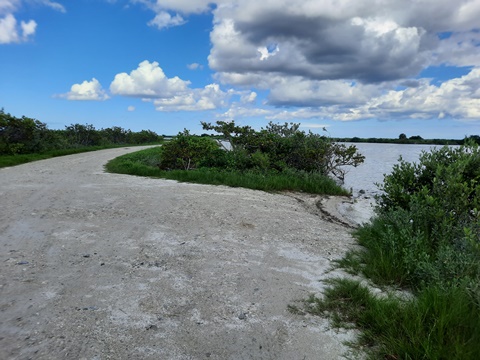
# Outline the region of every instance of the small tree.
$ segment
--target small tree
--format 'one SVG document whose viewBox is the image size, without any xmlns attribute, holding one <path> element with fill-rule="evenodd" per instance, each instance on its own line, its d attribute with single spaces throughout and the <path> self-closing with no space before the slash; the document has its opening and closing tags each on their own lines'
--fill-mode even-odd
<svg viewBox="0 0 480 360">
<path fill-rule="evenodd" d="M 0 153 L 5 154 L 12 154 L 29 153 L 41 151 L 46 147 L 48 147 L 48 143 L 44 140 L 48 137 L 48 131 L 46 124 L 34 119 L 23 116 L 20 119 L 7 113 L 6 114 L 2 108 L 0 111 Z"/>
<path fill-rule="evenodd" d="M 236 150 L 244 146 L 247 139 L 256 132 L 249 126 L 237 126 L 233 120 L 229 122 L 223 121 L 217 121 L 216 124 L 218 125 L 212 125 L 211 123 L 201 122 L 201 124 L 204 130 L 212 130 L 223 135 L 224 139 L 229 142 L 233 150 Z"/>
<path fill-rule="evenodd" d="M 330 138 L 309 132 L 299 131 L 300 124 L 289 123 L 279 124 L 269 123 L 266 128 L 256 131 L 248 126 L 237 126 L 234 121 L 228 122 L 218 121 L 215 126 L 209 123 L 202 123 L 204 130 L 213 130 L 223 135 L 225 139 L 231 143 L 233 152 L 245 154 L 248 158 L 254 155 L 259 158 L 258 153 L 264 154 L 264 165 L 267 158 L 270 163 L 270 168 L 281 171 L 287 168 L 304 171 L 320 173 L 326 175 L 332 175 L 343 181 L 346 170 L 344 166 L 357 166 L 364 162 L 364 156 L 358 153 L 354 145 L 348 146 L 332 142 Z M 240 156 L 241 160 L 245 160 L 245 156 Z M 246 163 L 255 163 L 247 159 Z"/>
<path fill-rule="evenodd" d="M 219 149 L 219 145 L 213 140 L 209 138 L 190 135 L 189 131 L 185 129 L 183 132 L 181 132 L 174 138 L 170 141 L 164 144 L 161 149 L 161 160 L 158 166 L 162 169 L 178 169 L 189 170 L 197 168 L 203 159 L 213 155 L 211 154 Z"/>
</svg>

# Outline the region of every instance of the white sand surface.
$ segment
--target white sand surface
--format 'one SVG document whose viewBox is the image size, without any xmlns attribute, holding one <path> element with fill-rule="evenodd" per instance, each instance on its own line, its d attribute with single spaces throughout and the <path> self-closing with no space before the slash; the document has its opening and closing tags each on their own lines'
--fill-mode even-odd
<svg viewBox="0 0 480 360">
<path fill-rule="evenodd" d="M 307 195 L 270 193 L 228 187 L 185 184 L 164 180 L 106 173 L 102 167 L 108 160 L 139 148 L 100 151 L 51 159 L 0 170 L 0 359 L 325 359 L 340 359 L 347 349 L 342 342 L 351 338 L 352 333 L 341 333 L 331 330 L 327 321 L 319 317 L 293 315 L 286 307 L 311 294 L 320 294 L 324 285 L 321 280 L 336 274 L 329 271 L 332 259 L 341 257 L 354 242 L 350 234 L 352 228 L 334 219 L 318 205 L 321 198 Z M 340 213 L 354 213 L 354 203 L 351 209 L 340 206 Z"/>
</svg>

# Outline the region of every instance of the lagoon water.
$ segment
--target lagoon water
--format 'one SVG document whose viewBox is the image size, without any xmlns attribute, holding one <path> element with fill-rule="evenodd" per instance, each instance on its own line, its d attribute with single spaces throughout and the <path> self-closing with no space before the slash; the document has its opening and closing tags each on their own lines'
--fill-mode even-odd
<svg viewBox="0 0 480 360">
<path fill-rule="evenodd" d="M 358 196 L 360 190 L 364 190 L 366 196 L 372 196 L 380 192 L 375 183 L 382 183 L 384 178 L 384 174 L 389 174 L 396 163 L 397 165 L 400 155 L 405 161 L 414 162 L 418 161 L 420 154 L 424 151 L 428 152 L 433 148 L 437 148 L 442 146 L 436 145 L 389 144 L 367 143 L 356 143 L 354 144 L 346 143 L 346 145 L 355 145 L 361 154 L 365 156 L 365 162 L 356 168 L 352 167 L 348 167 L 347 173 L 345 177 L 345 182 L 343 186 L 347 189 L 352 189 L 354 197 Z"/>
</svg>

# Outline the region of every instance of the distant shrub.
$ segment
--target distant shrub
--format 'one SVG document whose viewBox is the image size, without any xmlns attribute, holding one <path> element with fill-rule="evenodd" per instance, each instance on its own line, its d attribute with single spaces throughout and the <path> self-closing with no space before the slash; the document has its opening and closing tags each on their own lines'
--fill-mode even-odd
<svg viewBox="0 0 480 360">
<path fill-rule="evenodd" d="M 348 146 L 333 142 L 330 138 L 309 132 L 299 131 L 299 124 L 275 124 L 270 122 L 265 128 L 257 132 L 248 126 L 238 126 L 233 122 L 218 121 L 215 125 L 207 123 L 202 123 L 204 130 L 213 130 L 221 134 L 225 140 L 231 144 L 234 155 L 230 156 L 230 160 L 234 159 L 237 168 L 268 168 L 280 171 L 287 169 L 319 173 L 323 175 L 333 175 L 342 181 L 345 174 L 345 166 L 357 166 L 364 162 L 364 156 L 358 153 L 357 148 L 353 145 Z"/>
<path fill-rule="evenodd" d="M 176 169 L 189 170 L 197 168 L 202 162 L 211 161 L 218 152 L 219 146 L 217 142 L 209 138 L 190 135 L 189 130 L 184 130 L 169 142 L 165 143 L 162 147 L 159 165 L 160 169 Z"/>
<path fill-rule="evenodd" d="M 149 130 L 143 130 L 137 133 L 130 130 L 126 130 L 120 127 L 115 127 L 97 130 L 92 124 L 74 124 L 66 126 L 64 130 L 52 130 L 48 129 L 46 124 L 35 119 L 24 117 L 18 118 L 7 113 L 0 109 L 0 155 L 9 155 L 43 153 L 49 151 L 58 150 L 75 149 L 87 147 L 116 145 L 125 144 L 134 144 L 157 143 L 162 142 L 164 138 Z"/>
</svg>

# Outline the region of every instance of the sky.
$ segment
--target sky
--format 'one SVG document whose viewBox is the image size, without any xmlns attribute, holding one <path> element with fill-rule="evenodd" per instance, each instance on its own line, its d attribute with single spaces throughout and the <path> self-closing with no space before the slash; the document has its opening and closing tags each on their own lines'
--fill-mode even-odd
<svg viewBox="0 0 480 360">
<path fill-rule="evenodd" d="M 92 124 L 98 129 L 118 126 L 135 131 L 149 129 L 161 134 L 174 135 L 186 128 L 197 134 L 205 133 L 199 122 L 232 121 L 259 129 L 269 123 L 300 123 L 302 130 L 322 133 L 324 127 L 332 137 L 374 137 L 397 138 L 401 132 L 411 137 L 459 139 L 480 133 L 480 0 L 153 0 L 0 0 L 0 108 L 15 116 L 27 116 L 44 122 L 52 129 L 61 129 L 71 124 Z"/>
</svg>

